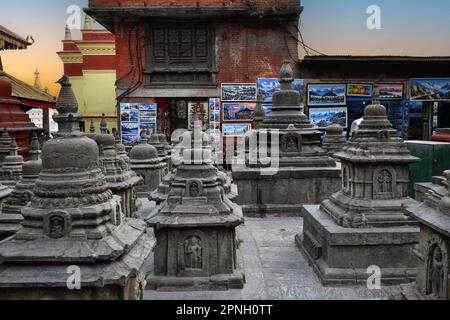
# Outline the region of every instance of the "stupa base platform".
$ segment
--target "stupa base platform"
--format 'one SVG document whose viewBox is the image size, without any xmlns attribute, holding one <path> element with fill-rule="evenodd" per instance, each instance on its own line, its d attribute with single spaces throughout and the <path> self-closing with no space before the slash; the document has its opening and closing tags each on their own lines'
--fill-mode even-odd
<svg viewBox="0 0 450 320">
<path fill-rule="evenodd" d="M 404 284 L 400 285 L 400 293 L 397 298 L 397 299 L 413 301 L 424 300 L 429 300 L 433 301 L 442 300 L 432 295 L 425 295 L 419 291 L 419 289 L 416 283 L 410 283 L 408 284 Z"/>
<path fill-rule="evenodd" d="M 418 262 L 413 250 L 419 239 L 419 228 L 411 226 L 387 228 L 364 228 L 358 229 L 344 228 L 338 225 L 326 214 L 320 210 L 320 206 L 304 206 L 304 222 L 303 233 L 296 236 L 296 244 L 303 252 L 324 285 L 366 285 L 368 279 L 372 274 L 367 271 L 370 266 L 378 266 L 381 270 L 381 283 L 388 285 L 400 284 L 414 281 L 417 275 Z"/>
<path fill-rule="evenodd" d="M 301 168 L 291 167 L 279 168 L 279 171 L 274 175 L 261 175 L 261 169 L 248 167 L 244 165 L 237 165 L 233 166 L 233 178 L 235 183 L 238 187 L 238 196 L 236 201 L 243 209 L 244 216 L 249 217 L 259 217 L 268 215 L 273 216 L 303 216 L 302 207 L 306 204 L 319 204 L 336 192 L 342 188 L 341 167 L 339 163 L 336 167 L 312 168 Z"/>
<path fill-rule="evenodd" d="M 20 230 L 22 226 L 21 223 L 23 220 L 23 216 L 19 214 L 5 214 L 0 213 L 0 241 L 10 237 Z"/>
<path fill-rule="evenodd" d="M 34 264 L 16 264 L 4 263 L 0 269 L 0 300 L 132 300 L 138 300 L 142 299 L 146 284 L 144 266 L 147 258 L 153 249 L 155 240 L 153 232 L 147 230 L 139 239 L 125 254 L 113 261 L 100 262 L 88 264 L 72 263 L 51 264 L 45 263 L 39 265 L 38 267 Z M 69 285 L 76 285 L 76 270 L 69 267 L 79 267 L 81 278 L 79 289 L 69 289 Z"/>
<path fill-rule="evenodd" d="M 232 289 L 244 289 L 245 279 L 243 274 L 236 273 L 232 275 L 219 275 L 208 277 L 199 277 L 195 278 L 189 277 L 164 277 L 150 276 L 147 280 L 147 290 L 166 291 L 226 291 Z"/>
<path fill-rule="evenodd" d="M 147 280 L 147 290 L 171 292 L 182 291 L 225 291 L 235 289 L 243 289 L 246 282 L 246 279 L 244 270 L 243 259 L 240 253 L 240 250 L 237 250 L 237 264 L 238 266 L 233 274 L 222 274 L 205 277 L 178 277 L 156 276 L 153 274 L 148 275 Z"/>
</svg>

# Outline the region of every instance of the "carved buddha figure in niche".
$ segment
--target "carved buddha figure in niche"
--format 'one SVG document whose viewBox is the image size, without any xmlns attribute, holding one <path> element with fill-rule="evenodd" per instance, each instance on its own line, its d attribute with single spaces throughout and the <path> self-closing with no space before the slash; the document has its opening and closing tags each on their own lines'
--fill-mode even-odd
<svg viewBox="0 0 450 320">
<path fill-rule="evenodd" d="M 190 196 L 193 197 L 198 197 L 200 194 L 200 187 L 198 183 L 198 182 L 195 181 L 191 183 L 189 188 L 190 190 Z"/>
<path fill-rule="evenodd" d="M 343 187 L 344 191 L 347 191 L 348 193 L 349 185 L 349 172 L 347 167 L 344 167 L 343 172 Z"/>
<path fill-rule="evenodd" d="M 443 298 L 442 292 L 444 285 L 444 274 L 443 257 L 442 252 L 439 246 L 436 246 L 433 250 L 431 259 L 430 274 L 430 280 L 431 284 L 430 289 L 430 294 L 437 298 Z"/>
<path fill-rule="evenodd" d="M 287 151 L 297 151 L 298 147 L 297 148 L 298 142 L 298 141 L 296 137 L 291 136 L 287 139 L 286 143 L 286 147 Z"/>
<path fill-rule="evenodd" d="M 62 238 L 64 235 L 64 220 L 62 217 L 58 216 L 54 216 L 50 218 L 49 223 L 50 237 L 55 239 Z"/>
<path fill-rule="evenodd" d="M 379 191 L 382 193 L 392 193 L 392 174 L 387 170 L 381 170 L 379 174 L 377 180 L 379 184 Z"/>
<path fill-rule="evenodd" d="M 203 269 L 203 253 L 202 242 L 200 238 L 196 236 L 190 236 L 185 241 L 185 269 Z"/>
</svg>

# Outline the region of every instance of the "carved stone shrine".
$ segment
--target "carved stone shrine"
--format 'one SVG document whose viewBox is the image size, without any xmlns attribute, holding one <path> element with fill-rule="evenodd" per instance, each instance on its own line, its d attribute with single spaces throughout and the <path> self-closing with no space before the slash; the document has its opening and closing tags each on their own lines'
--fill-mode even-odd
<svg viewBox="0 0 450 320">
<path fill-rule="evenodd" d="M 347 141 L 345 137 L 343 136 L 344 128 L 337 123 L 330 126 L 325 129 L 325 134 L 324 138 L 322 142 L 322 148 L 328 151 L 328 154 L 332 157 L 341 150 L 345 146 Z"/>
<path fill-rule="evenodd" d="M 26 206 L 32 199 L 36 182 L 42 169 L 42 161 L 40 155 L 41 154 L 39 142 L 36 135 L 33 135 L 30 148 L 30 153 L 32 160 L 28 161 L 23 164 L 22 179 L 18 181 L 10 197 L 4 202 L 3 207 L 0 213 L 0 239 L 3 239 L 13 235 L 21 228 L 21 222 L 23 221 L 23 217 L 21 213 L 22 208 Z"/>
<path fill-rule="evenodd" d="M 291 87 L 293 80 L 293 72 L 288 62 L 284 61 L 280 74 L 281 91 L 274 94 L 273 99 L 273 111 L 259 124 L 260 129 L 252 131 L 246 135 L 245 164 L 233 164 L 233 179 L 238 187 L 238 194 L 237 203 L 241 205 L 246 216 L 264 216 L 268 214 L 286 216 L 292 215 L 296 216 L 301 215 L 303 204 L 318 204 L 340 188 L 340 165 L 321 148 L 321 132 L 314 129 L 312 124 L 300 108 L 300 94 Z"/>
<path fill-rule="evenodd" d="M 157 149 L 159 158 L 162 158 L 166 166 L 166 169 L 165 174 L 169 174 L 169 169 L 172 165 L 171 164 L 171 157 L 168 152 L 166 146 L 163 142 L 160 141 L 160 139 L 159 135 L 153 135 L 148 138 L 148 144 L 149 144 Z"/>
<path fill-rule="evenodd" d="M 8 132 L 5 130 L 4 130 L 1 135 L 0 138 L 0 169 L 2 165 L 6 156 L 10 155 L 10 150 L 12 139 Z"/>
<path fill-rule="evenodd" d="M 15 138 L 12 138 L 9 150 L 10 150 L 10 154 L 4 158 L 3 164 L 0 171 L 0 182 L 5 185 L 9 187 L 14 188 L 18 181 L 22 180 L 22 168 L 24 161 L 23 157 L 19 155 L 19 149 L 17 146 Z"/>
<path fill-rule="evenodd" d="M 150 193 L 156 190 L 160 184 L 166 170 L 166 165 L 162 158 L 159 158 L 158 153 L 156 148 L 148 144 L 147 139 L 142 139 L 140 144 L 133 147 L 130 152 L 131 170 L 143 179 L 143 184 L 136 186 L 136 188 L 139 197 L 148 197 Z"/>
<path fill-rule="evenodd" d="M 420 160 L 410 155 L 406 144 L 399 136 L 387 118 L 386 108 L 378 103 L 365 108 L 364 119 L 352 138 L 341 151 L 334 156 L 342 161 L 342 190 L 334 194 L 319 206 L 305 206 L 303 233 L 296 236 L 296 242 L 306 255 L 324 284 L 366 284 L 368 267 L 375 265 L 382 269 L 382 283 L 401 283 L 408 279 L 414 279 L 417 271 L 417 262 L 412 250 L 418 241 L 419 231 L 415 221 L 405 215 L 401 209 L 402 204 L 413 201 L 408 195 L 409 165 Z"/>
<path fill-rule="evenodd" d="M 65 75 L 59 82 L 62 87 L 57 103 L 59 115 L 54 117 L 59 126 L 59 132 L 55 134 L 55 138 L 44 143 L 42 154 L 42 170 L 36 186 L 32 200 L 22 211 L 24 219 L 22 227 L 13 237 L 0 243 L 0 299 L 85 300 L 126 300 L 141 299 L 145 285 L 144 264 L 152 249 L 154 243 L 143 221 L 125 217 L 122 212 L 120 198 L 112 193 L 99 166 L 99 149 L 96 143 L 79 131 L 79 124 L 82 118 L 78 111 L 78 105 L 68 79 Z M 78 274 L 80 282 L 79 287 L 76 280 Z M 74 276 L 74 281 L 70 282 L 70 276 Z"/>
<path fill-rule="evenodd" d="M 449 271 L 450 261 L 450 193 L 449 189 L 450 185 L 450 171 L 444 172 L 445 184 L 445 192 L 441 193 L 442 188 L 435 189 L 431 189 L 426 195 L 423 203 L 417 202 L 405 204 L 404 211 L 406 214 L 419 221 L 420 227 L 420 243 L 414 251 L 418 258 L 418 275 L 415 283 L 401 286 L 401 293 L 404 298 L 412 300 L 422 299 L 427 300 L 450 300 L 450 275 Z"/>
<path fill-rule="evenodd" d="M 154 253 L 154 273 L 147 278 L 149 288 L 156 290 L 172 289 L 193 290 L 213 290 L 242 289 L 245 281 L 238 252 L 238 242 L 236 236 L 236 227 L 244 222 L 241 208 L 227 198 L 218 175 L 218 169 L 214 166 L 211 156 L 211 150 L 207 148 L 209 139 L 206 133 L 202 132 L 200 121 L 196 121 L 193 132 L 189 133 L 190 137 L 190 148 L 183 148 L 183 159 L 181 164 L 177 167 L 167 200 L 155 215 L 150 217 L 147 221 L 148 225 L 154 228 L 157 241 Z M 185 135 L 182 144 L 187 144 Z"/>
<path fill-rule="evenodd" d="M 137 196 L 137 192 L 136 187 L 142 183 L 143 179 L 130 169 L 129 161 L 123 156 L 118 156 L 116 148 L 116 142 L 114 136 L 107 133 L 107 123 L 104 115 L 101 124 L 100 134 L 90 134 L 87 136 L 96 141 L 100 152 L 100 165 L 109 187 L 114 194 L 121 197 L 122 205 L 122 209 L 126 217 L 136 217 L 140 206 L 140 201 Z"/>
</svg>

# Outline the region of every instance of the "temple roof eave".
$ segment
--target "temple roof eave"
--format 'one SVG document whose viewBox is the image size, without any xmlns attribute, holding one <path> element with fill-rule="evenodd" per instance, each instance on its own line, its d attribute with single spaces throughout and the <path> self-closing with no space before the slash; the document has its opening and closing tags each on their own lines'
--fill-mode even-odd
<svg viewBox="0 0 450 320">
<path fill-rule="evenodd" d="M 231 17 L 236 18 L 248 18 L 261 19 L 261 17 L 275 19 L 281 17 L 285 18 L 290 16 L 293 20 L 299 18 L 303 8 L 299 5 L 297 6 L 281 8 L 277 10 L 273 8 L 269 8 L 257 14 L 254 10 L 245 6 L 203 6 L 199 7 L 193 6 L 174 6 L 160 5 L 143 7 L 139 6 L 93 7 L 85 8 L 84 11 L 102 25 L 108 30 L 114 33 L 116 19 L 128 20 L 148 18 L 175 19 L 226 19 Z"/>
</svg>

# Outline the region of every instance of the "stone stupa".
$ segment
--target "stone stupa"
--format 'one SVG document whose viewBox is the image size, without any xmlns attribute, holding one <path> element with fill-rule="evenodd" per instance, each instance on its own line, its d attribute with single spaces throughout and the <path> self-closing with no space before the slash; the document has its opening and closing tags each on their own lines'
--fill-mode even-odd
<svg viewBox="0 0 450 320">
<path fill-rule="evenodd" d="M 140 144 L 134 146 L 130 152 L 131 170 L 143 179 L 143 184 L 136 186 L 136 188 L 139 197 L 148 197 L 151 193 L 157 189 L 163 177 L 166 170 L 166 165 L 162 158 L 159 157 L 157 150 L 154 146 L 149 145 L 147 141 L 147 136 L 145 135 L 141 140 Z"/>
<path fill-rule="evenodd" d="M 343 136 L 344 128 L 340 124 L 335 123 L 325 128 L 325 135 L 322 142 L 322 148 L 328 151 L 328 154 L 333 157 L 337 153 L 342 150 L 342 148 L 346 145 L 347 139 Z"/>
<path fill-rule="evenodd" d="M 66 75 L 59 82 L 62 87 L 56 106 L 59 112 L 54 118 L 60 128 L 54 139 L 47 141 L 42 148 L 42 170 L 36 186 L 32 200 L 22 211 L 24 219 L 21 229 L 11 238 L 0 243 L 0 299 L 87 300 L 107 300 L 138 299 L 142 298 L 145 281 L 143 273 L 144 263 L 151 251 L 153 242 L 144 222 L 133 218 L 127 218 L 122 214 L 120 198 L 113 195 L 99 166 L 99 149 L 96 143 L 80 132 L 80 122 L 82 118 L 78 111 L 78 104 Z"/>
<path fill-rule="evenodd" d="M 414 251 L 418 258 L 418 275 L 415 283 L 401 286 L 401 293 L 404 298 L 411 300 L 450 300 L 450 232 L 450 171 L 446 171 L 443 175 L 445 179 L 445 192 L 441 192 L 441 187 L 433 188 L 425 195 L 423 203 L 416 202 L 410 203 L 404 205 L 404 212 L 413 218 L 418 220 L 420 225 L 420 243 Z M 442 182 L 440 186 L 444 185 Z"/>
<path fill-rule="evenodd" d="M 104 113 L 101 122 L 100 134 L 91 134 L 87 135 L 96 142 L 99 148 L 100 156 L 100 164 L 109 187 L 114 194 L 121 197 L 122 207 L 125 216 L 130 217 L 137 217 L 137 213 L 140 207 L 140 202 L 137 196 L 137 192 L 136 187 L 143 183 L 143 179 L 130 169 L 129 160 L 126 160 L 124 157 L 117 154 L 116 143 L 114 136 L 107 133 L 107 123 L 105 115 Z"/>
<path fill-rule="evenodd" d="M 415 221 L 404 215 L 401 209 L 402 204 L 412 201 L 408 196 L 409 165 L 419 161 L 416 157 L 411 156 L 406 145 L 388 120 L 386 108 L 378 103 L 378 98 L 375 92 L 374 104 L 365 108 L 364 119 L 355 134 L 342 150 L 335 155 L 342 163 L 342 190 L 332 195 L 319 206 L 305 206 L 303 233 L 296 236 L 296 242 L 306 255 L 324 284 L 365 284 L 368 278 L 367 269 L 374 265 L 382 269 L 382 283 L 401 283 L 414 278 L 417 270 L 417 263 L 412 251 L 418 240 L 418 228 Z"/>
<path fill-rule="evenodd" d="M 18 181 L 22 180 L 22 167 L 24 163 L 24 159 L 19 153 L 19 149 L 16 143 L 15 138 L 11 138 L 11 143 L 9 148 L 10 154 L 4 158 L 3 164 L 0 171 L 0 179 L 3 184 L 8 187 L 14 188 Z"/>
<path fill-rule="evenodd" d="M 169 173 L 170 172 L 169 170 L 172 166 L 171 161 L 171 157 L 169 154 L 165 144 L 160 139 L 159 135 L 155 134 L 148 137 L 148 144 L 156 148 L 158 152 L 158 157 L 163 159 L 164 163 L 165 163 L 166 167 L 165 175 Z"/>
<path fill-rule="evenodd" d="M 4 129 L 0 137 L 0 169 L 2 165 L 6 156 L 10 155 L 10 148 L 12 140 L 11 136 L 9 134 L 6 129 Z"/>
<path fill-rule="evenodd" d="M 215 290 L 238 289 L 243 288 L 245 278 L 242 272 L 238 251 L 238 243 L 236 235 L 236 227 L 244 222 L 241 208 L 227 198 L 218 175 L 218 170 L 212 162 L 208 135 L 202 131 L 202 125 L 201 121 L 196 121 L 193 132 L 184 134 L 183 143 L 184 145 L 182 163 L 177 167 L 167 200 L 155 215 L 150 217 L 147 221 L 148 225 L 154 228 L 157 241 L 154 256 L 154 273 L 147 278 L 149 289 L 160 290 L 168 289 L 197 290 Z M 190 142 L 188 147 L 186 134 L 190 135 Z"/>
<path fill-rule="evenodd" d="M 312 124 L 300 108 L 301 96 L 297 91 L 293 90 L 291 85 L 294 79 L 293 71 L 288 61 L 284 61 L 280 73 L 281 91 L 273 94 L 273 110 L 259 125 L 260 129 L 249 132 L 246 136 L 245 157 L 245 164 L 233 164 L 233 179 L 238 187 L 238 194 L 237 203 L 241 205 L 246 216 L 263 216 L 267 214 L 282 215 L 301 215 L 303 204 L 318 204 L 340 188 L 340 165 L 321 148 L 321 140 L 322 132 L 314 129 Z M 270 168 L 269 172 L 265 171 Z"/>
<path fill-rule="evenodd" d="M 21 222 L 23 221 L 23 217 L 21 213 L 23 207 L 25 207 L 31 200 L 34 194 L 34 190 L 36 181 L 37 180 L 42 169 L 42 164 L 40 146 L 37 136 L 33 134 L 30 147 L 30 153 L 32 160 L 25 162 L 22 169 L 22 178 L 16 185 L 11 195 L 4 203 L 0 215 L 0 239 L 3 239 L 13 235 L 21 228 Z"/>
</svg>

